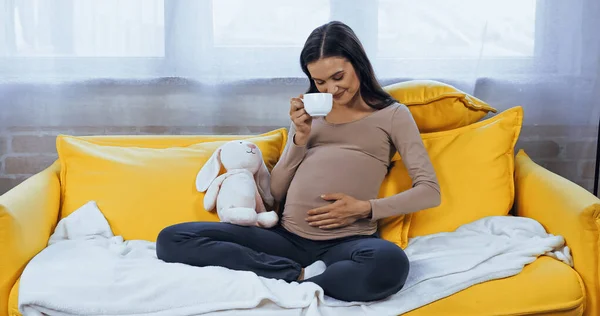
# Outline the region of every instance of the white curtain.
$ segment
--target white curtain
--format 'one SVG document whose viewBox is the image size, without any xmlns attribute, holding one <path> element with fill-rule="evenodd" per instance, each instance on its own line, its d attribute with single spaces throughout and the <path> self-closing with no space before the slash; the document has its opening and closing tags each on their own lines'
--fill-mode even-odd
<svg viewBox="0 0 600 316">
<path fill-rule="evenodd" d="M 82 82 L 89 80 L 153 80 L 157 78 L 181 78 L 202 84 L 214 102 L 224 98 L 237 102 L 237 108 L 251 107 L 261 101 L 262 110 L 242 112 L 250 118 L 268 117 L 272 125 L 284 125 L 286 111 L 273 115 L 267 106 L 286 106 L 290 84 L 303 90 L 306 82 L 297 58 L 304 42 L 312 29 L 330 20 L 340 20 L 350 25 L 363 42 L 378 76 L 384 84 L 400 80 L 425 78 L 445 81 L 479 97 L 501 110 L 516 105 L 525 106 L 525 125 L 568 126 L 556 139 L 573 139 L 592 136 L 580 126 L 597 126 L 600 113 L 600 0 L 297 0 L 0 0 L 0 83 L 7 84 Z M 60 125 L 64 118 L 45 107 L 42 115 L 21 112 L 25 107 L 0 102 L 0 124 L 34 125 L 40 123 Z M 220 86 L 241 81 L 255 81 L 262 85 L 282 86 L 268 91 L 274 101 L 260 95 L 251 100 L 234 98 Z M 140 124 L 158 124 L 148 116 L 131 114 L 109 118 L 105 115 L 82 116 L 83 124 L 103 124 L 98 117 L 118 123 L 124 117 Z M 561 163 L 577 156 L 562 150 L 568 143 L 558 141 L 560 154 L 546 159 L 546 164 Z M 159 121 L 175 124 L 175 118 L 185 120 L 188 115 L 167 115 Z M 224 114 L 214 115 L 214 124 L 227 124 Z M 581 179 L 582 166 L 573 171 Z M 588 147 L 578 150 L 587 157 Z M 173 97 L 163 103 L 175 102 Z M 198 115 L 208 114 L 199 110 Z"/>
<path fill-rule="evenodd" d="M 421 1 L 399 0 L 309 0 L 297 1 L 251 0 L 0 0 L 0 36 L 3 79 L 70 80 L 76 78 L 136 78 L 170 76 L 183 76 L 209 82 L 247 78 L 302 77 L 297 61 L 302 44 L 312 29 L 330 20 L 341 20 L 352 26 L 363 42 L 381 77 L 456 76 L 475 78 L 490 75 L 518 75 L 543 72 L 560 61 L 562 50 L 559 44 L 576 45 L 582 39 L 572 38 L 567 34 L 580 29 L 582 1 L 578 1 L 494 0 L 437 0 Z M 566 32 L 556 38 L 556 31 Z"/>
</svg>

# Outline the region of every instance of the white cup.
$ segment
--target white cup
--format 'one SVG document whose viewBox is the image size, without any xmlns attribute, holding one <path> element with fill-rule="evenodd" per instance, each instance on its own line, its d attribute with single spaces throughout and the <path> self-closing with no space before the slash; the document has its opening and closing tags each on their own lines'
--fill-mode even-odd
<svg viewBox="0 0 600 316">
<path fill-rule="evenodd" d="M 311 116 L 326 116 L 332 109 L 332 105 L 333 101 L 331 93 L 308 93 L 303 95 L 302 101 L 303 101 L 306 112 Z"/>
</svg>

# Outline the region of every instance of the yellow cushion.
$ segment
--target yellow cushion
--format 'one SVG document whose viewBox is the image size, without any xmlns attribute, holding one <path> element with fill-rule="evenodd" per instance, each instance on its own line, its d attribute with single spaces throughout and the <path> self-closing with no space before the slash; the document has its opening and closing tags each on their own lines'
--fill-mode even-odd
<svg viewBox="0 0 600 316">
<path fill-rule="evenodd" d="M 284 128 L 280 128 L 258 135 L 104 135 L 82 136 L 78 137 L 92 143 L 125 147 L 161 148 L 176 147 L 184 147 L 199 143 L 218 141 L 227 141 L 237 139 L 244 139 L 253 138 L 257 136 L 280 136 L 287 137 L 287 130 Z"/>
<path fill-rule="evenodd" d="M 405 316 L 436 315 L 452 316 L 479 315 L 582 315 L 585 303 L 582 283 L 577 273 L 567 265 L 549 257 L 541 257 L 529 265 L 525 266 L 521 273 L 511 277 L 485 282 L 471 287 L 440 300 L 405 314 Z"/>
<path fill-rule="evenodd" d="M 18 296 L 19 292 L 20 278 L 19 278 L 12 288 L 9 295 L 8 302 L 8 315 L 11 316 L 21 316 L 21 314 L 18 309 Z"/>
<path fill-rule="evenodd" d="M 437 207 L 416 212 L 404 217 L 404 227 L 395 226 L 398 217 L 387 218 L 385 222 L 380 222 L 382 236 L 396 236 L 389 238 L 399 245 L 406 245 L 407 238 L 435 233 L 452 231 L 462 225 L 487 216 L 507 215 L 511 208 L 514 200 L 514 147 L 520 133 L 523 116 L 522 107 L 513 107 L 493 117 L 458 129 L 421 135 L 437 175 L 441 191 L 441 204 Z M 389 173 L 393 173 L 394 191 L 403 191 L 411 187 L 411 180 L 398 154 L 393 158 L 394 165 Z"/>
<path fill-rule="evenodd" d="M 584 307 L 584 296 L 581 282 L 576 272 L 564 264 L 548 257 L 541 257 L 530 265 L 526 266 L 520 274 L 512 277 L 482 283 L 430 304 L 405 314 L 407 316 L 434 315 L 460 316 L 467 315 L 529 315 L 536 314 L 568 316 L 582 315 Z M 18 311 L 18 295 L 19 283 L 17 282 L 11 292 L 9 302 L 9 316 L 22 316 Z"/>
<path fill-rule="evenodd" d="M 426 133 L 450 130 L 468 125 L 478 121 L 490 112 L 496 113 L 498 111 L 483 101 L 452 86 L 441 82 L 430 80 L 413 80 L 394 84 L 384 87 L 384 89 L 389 93 L 399 102 L 407 105 L 413 116 L 421 132 Z"/>
<path fill-rule="evenodd" d="M 409 215 L 400 215 L 398 216 L 384 218 L 378 221 L 379 231 L 381 238 L 392 242 L 404 249 L 408 244 L 408 238 L 411 216 Z M 400 162 L 397 162 L 399 156 L 397 153 L 394 159 L 395 166 L 392 167 L 384 179 L 380 188 L 378 198 L 382 198 L 394 195 L 407 189 L 412 185 L 407 180 L 408 174 L 405 168 L 396 166 Z"/>
<path fill-rule="evenodd" d="M 205 211 L 203 207 L 203 193 L 197 192 L 195 185 L 196 174 L 217 148 L 226 141 L 200 143 L 185 147 L 154 148 L 126 147 L 96 144 L 77 137 L 60 135 L 57 139 L 57 149 L 61 166 L 61 192 L 62 204 L 60 217 L 64 218 L 89 201 L 96 201 L 115 234 L 127 239 L 138 239 L 155 241 L 158 234 L 165 226 L 186 221 L 218 221 L 217 213 Z M 259 145 L 268 168 L 270 171 L 279 158 L 286 140 L 286 134 L 282 132 L 268 135 L 245 138 Z"/>
</svg>

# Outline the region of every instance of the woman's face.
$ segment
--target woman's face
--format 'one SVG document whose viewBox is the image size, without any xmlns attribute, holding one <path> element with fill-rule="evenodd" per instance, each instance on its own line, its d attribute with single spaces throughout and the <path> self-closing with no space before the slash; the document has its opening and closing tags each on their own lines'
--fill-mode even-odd
<svg viewBox="0 0 600 316">
<path fill-rule="evenodd" d="M 327 57 L 318 60 L 307 65 L 310 74 L 319 92 L 326 93 L 331 93 L 333 96 L 333 102 L 340 105 L 347 105 L 360 97 L 359 91 L 360 85 L 359 79 L 351 63 L 346 59 L 342 57 Z"/>
</svg>

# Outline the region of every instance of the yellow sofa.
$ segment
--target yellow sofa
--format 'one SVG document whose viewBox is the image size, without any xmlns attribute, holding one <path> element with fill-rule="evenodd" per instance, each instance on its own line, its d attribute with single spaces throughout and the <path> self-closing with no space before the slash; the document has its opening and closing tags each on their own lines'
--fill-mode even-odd
<svg viewBox="0 0 600 316">
<path fill-rule="evenodd" d="M 600 202 L 596 197 L 577 185 L 537 165 L 523 152 L 519 152 L 515 160 L 516 214 L 536 219 L 551 233 L 564 236 L 574 258 L 574 269 L 550 257 L 541 257 L 515 276 L 480 284 L 408 313 L 410 315 L 600 315 L 599 256 Z M 0 197 L 0 250 L 2 254 L 0 261 L 0 315 L 20 315 L 17 309 L 19 277 L 28 261 L 44 248 L 61 214 L 61 166 L 58 161 L 45 170 L 33 176 Z M 181 136 L 161 136 L 151 137 L 119 136 L 117 140 L 141 145 L 181 143 Z"/>
<path fill-rule="evenodd" d="M 518 137 L 522 120 L 522 108 L 512 108 L 486 120 L 479 121 L 485 114 L 479 112 L 465 120 L 459 114 L 455 123 L 445 131 L 424 131 L 422 135 L 439 178 L 442 191 L 442 205 L 416 214 L 385 219 L 380 222 L 383 237 L 404 248 L 409 237 L 456 229 L 460 225 L 484 216 L 507 215 L 512 207 L 515 216 L 529 217 L 541 223 L 549 233 L 563 236 L 572 253 L 574 268 L 552 258 L 543 256 L 527 266 L 518 275 L 479 284 L 412 311 L 408 315 L 600 315 L 600 200 L 584 189 L 534 163 L 523 150 L 514 154 L 514 145 Z M 201 195 L 190 188 L 195 172 L 222 141 L 245 137 L 257 142 L 269 169 L 277 162 L 288 136 L 285 128 L 260 135 L 205 136 L 201 135 L 93 136 L 79 137 L 61 136 L 57 138 L 58 160 L 46 169 L 31 177 L 0 197 L 0 315 L 20 315 L 18 310 L 19 278 L 28 262 L 45 247 L 59 220 L 90 199 L 96 199 L 115 234 L 125 238 L 154 240 L 159 230 L 166 225 L 186 220 L 218 221 L 216 215 L 203 211 Z M 426 118 L 447 119 L 439 105 L 459 111 L 485 108 L 459 93 L 431 93 L 432 89 L 422 89 L 424 83 L 419 83 L 420 100 L 434 100 L 436 108 L 414 101 L 414 94 L 395 95 L 396 99 L 414 104 L 412 109 L 421 129 L 436 129 L 443 125 Z M 407 189 L 411 184 L 397 154 L 393 159 L 396 163 L 384 181 L 379 195 L 386 196 Z M 157 205 L 149 203 L 132 211 L 131 205 L 142 202 L 149 193 Z M 173 187 L 172 194 L 179 194 L 174 202 L 167 193 L 161 197 L 158 191 L 166 187 Z M 164 211 L 163 206 L 179 203 L 175 210 Z M 145 190 L 135 190 L 139 182 Z M 391 87 L 406 88 L 410 83 Z M 135 213 L 142 209 L 146 214 Z"/>
</svg>

